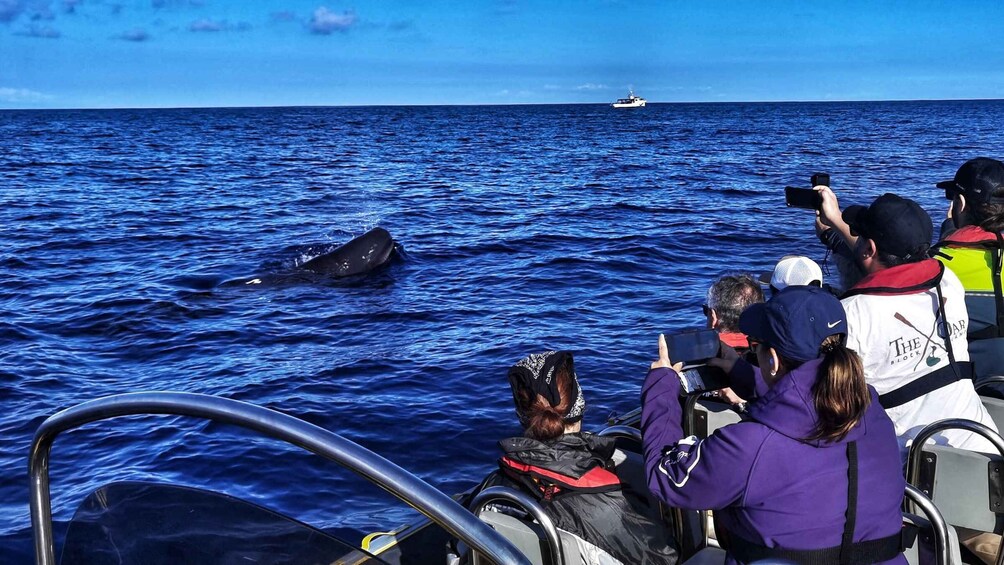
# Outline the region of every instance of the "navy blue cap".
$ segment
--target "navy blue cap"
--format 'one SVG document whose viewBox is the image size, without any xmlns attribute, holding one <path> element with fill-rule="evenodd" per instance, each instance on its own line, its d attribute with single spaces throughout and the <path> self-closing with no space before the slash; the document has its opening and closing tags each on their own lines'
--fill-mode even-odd
<svg viewBox="0 0 1004 565">
<path fill-rule="evenodd" d="M 933 232 L 933 225 L 929 214 L 913 200 L 889 193 L 880 196 L 869 206 L 850 206 L 842 214 L 843 219 L 855 234 L 873 240 L 879 251 L 907 260 L 916 259 L 925 257 L 930 246 Z"/>
<path fill-rule="evenodd" d="M 847 333 L 847 324 L 845 312 L 839 300 L 828 291 L 814 286 L 790 286 L 773 295 L 769 302 L 750 305 L 740 316 L 739 329 L 752 339 L 759 340 L 774 348 L 782 357 L 795 361 L 805 362 L 820 357 L 820 347 L 823 341 L 831 335 Z"/>
<path fill-rule="evenodd" d="M 936 186 L 946 190 L 946 195 L 956 193 L 964 194 L 966 198 L 973 202 L 1004 203 L 1004 198 L 995 196 L 994 193 L 1004 186 L 1004 163 L 995 159 L 984 157 L 978 157 L 968 161 L 959 168 L 953 180 L 940 182 Z"/>
</svg>

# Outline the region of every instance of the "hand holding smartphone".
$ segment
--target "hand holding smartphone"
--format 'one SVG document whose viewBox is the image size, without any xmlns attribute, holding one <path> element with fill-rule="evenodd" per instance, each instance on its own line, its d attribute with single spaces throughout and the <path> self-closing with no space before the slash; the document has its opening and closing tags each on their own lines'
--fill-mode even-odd
<svg viewBox="0 0 1004 565">
<path fill-rule="evenodd" d="M 801 188 L 790 186 L 785 187 L 785 195 L 786 205 L 790 207 L 815 210 L 819 211 L 822 206 L 822 197 L 820 193 L 811 188 Z M 831 181 L 828 173 L 814 173 L 810 180 L 812 187 L 821 186 L 829 186 Z"/>
<path fill-rule="evenodd" d="M 721 345 L 719 335 L 714 329 L 688 329 L 680 332 L 664 334 L 670 360 L 675 363 L 682 362 L 684 366 L 680 373 L 681 385 L 686 395 L 711 390 L 715 390 L 729 386 L 727 375 L 720 369 L 706 365 L 708 360 L 718 356 Z"/>
<path fill-rule="evenodd" d="M 785 188 L 785 200 L 788 207 L 816 210 L 820 210 L 822 205 L 822 197 L 819 192 L 812 189 L 800 188 L 789 186 Z"/>
</svg>

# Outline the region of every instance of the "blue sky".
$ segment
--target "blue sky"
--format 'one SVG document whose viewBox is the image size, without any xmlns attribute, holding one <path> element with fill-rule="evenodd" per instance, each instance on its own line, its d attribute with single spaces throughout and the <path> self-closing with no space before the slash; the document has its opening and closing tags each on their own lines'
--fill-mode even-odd
<svg viewBox="0 0 1004 565">
<path fill-rule="evenodd" d="M 1004 1 L 892 1 L 546 0 L 368 0 L 361 2 L 321 0 L 0 0 L 0 108 L 99 108 L 120 107 L 570 103 L 610 102 L 631 87 L 652 102 L 1004 98 Z"/>
</svg>

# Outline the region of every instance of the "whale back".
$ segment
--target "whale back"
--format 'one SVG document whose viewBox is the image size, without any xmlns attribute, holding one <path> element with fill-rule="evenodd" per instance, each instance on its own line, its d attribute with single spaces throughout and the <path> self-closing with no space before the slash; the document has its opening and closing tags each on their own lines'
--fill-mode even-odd
<svg viewBox="0 0 1004 565">
<path fill-rule="evenodd" d="M 341 277 L 361 274 L 367 272 L 385 264 L 392 256 L 394 249 L 394 241 L 388 231 L 380 227 L 376 227 L 362 235 L 349 241 L 330 252 L 312 259 L 304 264 L 302 268 L 321 274 Z"/>
</svg>

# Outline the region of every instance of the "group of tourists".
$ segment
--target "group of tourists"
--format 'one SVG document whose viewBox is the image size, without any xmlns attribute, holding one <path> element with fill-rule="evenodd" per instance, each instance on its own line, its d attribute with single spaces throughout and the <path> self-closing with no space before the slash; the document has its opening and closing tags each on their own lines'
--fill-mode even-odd
<svg viewBox="0 0 1004 565">
<path fill-rule="evenodd" d="M 828 286 L 818 265 L 808 257 L 786 256 L 761 280 L 745 274 L 722 275 L 709 289 L 703 312 L 722 340 L 719 355 L 707 363 L 727 372 L 731 386 L 710 395 L 742 412 L 743 422 L 722 427 L 706 438 L 684 437 L 680 365 L 670 358 L 663 335 L 641 390 L 641 422 L 645 483 L 641 488 L 617 477 L 617 467 L 627 458 L 610 439 L 580 431 L 585 403 L 569 352 L 548 352 L 529 356 L 510 368 L 508 376 L 524 436 L 503 440 L 499 469 L 477 488 L 501 483 L 534 495 L 560 530 L 576 540 L 579 556 L 565 555 L 567 563 L 676 563 L 679 551 L 654 499 L 674 508 L 713 510 L 729 563 L 772 562 L 826 564 L 906 563 L 901 550 L 904 463 L 911 442 L 925 425 L 947 418 L 965 418 L 998 430 L 973 385 L 1004 368 L 1004 299 L 1001 276 L 1004 259 L 1004 163 L 986 157 L 965 162 L 952 180 L 937 184 L 951 202 L 938 242 L 932 246 L 934 226 L 930 216 L 913 200 L 887 192 L 867 206 L 851 206 L 841 212 L 836 194 L 827 186 L 815 186 L 823 201 L 816 218 L 817 233 L 841 269 L 839 285 Z M 962 430 L 934 435 L 935 443 L 982 452 L 996 451 L 984 437 Z M 979 558 L 991 563 L 1001 537 L 960 530 L 960 541 Z"/>
</svg>

